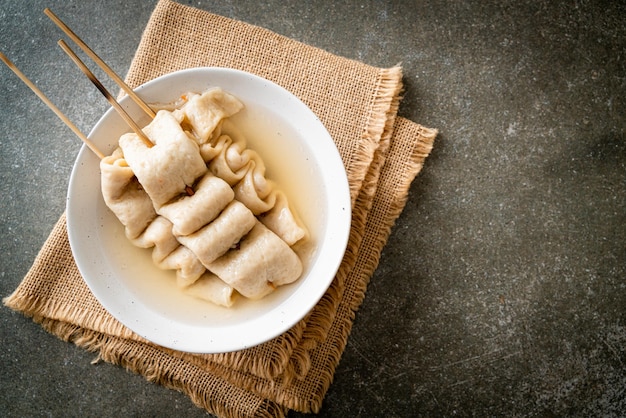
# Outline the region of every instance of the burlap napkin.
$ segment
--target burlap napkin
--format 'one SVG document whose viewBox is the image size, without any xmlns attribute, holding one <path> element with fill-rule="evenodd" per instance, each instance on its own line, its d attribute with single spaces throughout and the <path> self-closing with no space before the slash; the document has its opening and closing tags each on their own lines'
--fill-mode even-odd
<svg viewBox="0 0 626 418">
<path fill-rule="evenodd" d="M 285 87 L 306 103 L 320 118 L 337 144 L 349 179 L 353 209 L 353 220 L 348 248 L 340 269 L 327 293 L 307 317 L 283 335 L 256 347 L 232 353 L 202 355 L 179 352 L 157 346 L 141 338 L 115 320 L 93 297 L 78 272 L 69 246 L 64 215 L 60 218 L 26 276 L 15 292 L 4 300 L 7 306 L 31 316 L 47 330 L 63 339 L 98 353 L 99 358 L 128 368 L 157 383 L 183 391 L 198 405 L 217 415 L 226 417 L 283 416 L 290 409 L 306 412 L 318 412 L 346 344 L 356 311 L 364 298 L 367 284 L 376 267 L 393 223 L 403 208 L 409 187 L 431 149 L 437 131 L 396 116 L 401 90 L 401 67 L 376 68 L 311 47 L 261 28 L 165 0 L 161 0 L 151 16 L 127 76 L 129 85 L 137 86 L 160 75 L 180 69 L 201 66 L 217 66 L 235 68 L 257 74 Z"/>
</svg>

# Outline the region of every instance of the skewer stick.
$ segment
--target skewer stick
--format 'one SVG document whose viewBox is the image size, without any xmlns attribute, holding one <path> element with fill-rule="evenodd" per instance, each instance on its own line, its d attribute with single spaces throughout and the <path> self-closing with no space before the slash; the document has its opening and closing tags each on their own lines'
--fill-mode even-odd
<svg viewBox="0 0 626 418">
<path fill-rule="evenodd" d="M 155 118 L 155 113 L 153 109 L 134 92 L 99 56 L 92 50 L 59 18 L 48 8 L 44 8 L 44 13 L 93 60 L 104 70 L 106 74 L 110 76 L 131 98 L 134 102 L 142 108 L 151 118 Z"/>
<path fill-rule="evenodd" d="M 150 148 L 154 146 L 154 145 L 141 129 L 130 116 L 115 99 L 104 86 L 86 66 L 83 62 L 63 40 L 59 40 L 58 44 L 68 55 L 105 97 L 120 115 L 146 145 Z"/>
<path fill-rule="evenodd" d="M 54 105 L 14 64 L 0 51 L 0 59 L 24 82 L 69 128 L 101 159 L 105 157 L 103 153 L 99 151 L 95 145 Z"/>
</svg>

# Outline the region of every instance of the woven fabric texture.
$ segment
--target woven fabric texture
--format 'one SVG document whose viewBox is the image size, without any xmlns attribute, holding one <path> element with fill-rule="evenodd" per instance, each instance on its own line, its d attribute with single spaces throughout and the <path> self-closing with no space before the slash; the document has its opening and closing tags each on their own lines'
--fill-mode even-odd
<svg viewBox="0 0 626 418">
<path fill-rule="evenodd" d="M 225 417 L 282 416 L 290 409 L 314 413 L 320 408 L 348 339 L 354 316 L 365 295 L 367 285 L 375 269 L 394 222 L 403 209 L 411 182 L 419 172 L 432 147 L 437 132 L 396 115 L 400 100 L 402 72 L 400 67 L 378 68 L 337 56 L 258 27 L 166 0 L 160 0 L 148 23 L 126 78 L 128 84 L 134 87 L 161 75 L 180 69 L 203 66 L 228 67 L 247 71 L 271 80 L 295 94 L 317 114 L 332 136 L 342 157 L 350 185 L 353 221 L 347 250 L 337 275 L 324 297 L 306 317 L 286 333 L 266 343 L 238 352 L 204 355 L 179 352 L 154 345 L 135 334 L 112 317 L 91 294 L 74 263 L 67 235 L 65 214 L 60 218 L 26 276 L 15 292 L 4 300 L 6 305 L 31 317 L 51 333 L 97 353 L 103 360 L 126 367 L 162 385 L 184 391 L 199 406 L 216 415 Z"/>
</svg>

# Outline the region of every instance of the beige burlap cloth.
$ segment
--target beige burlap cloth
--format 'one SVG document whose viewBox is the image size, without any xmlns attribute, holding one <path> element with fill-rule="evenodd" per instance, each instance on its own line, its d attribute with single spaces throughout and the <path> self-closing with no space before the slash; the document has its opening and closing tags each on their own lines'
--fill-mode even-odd
<svg viewBox="0 0 626 418">
<path fill-rule="evenodd" d="M 380 69 L 334 55 L 255 26 L 219 16 L 167 0 L 162 0 L 157 5 L 148 23 L 127 76 L 128 84 L 136 86 L 163 74 L 190 67 L 213 66 L 236 68 L 262 76 L 286 88 L 306 103 L 319 117 L 335 140 L 345 166 L 351 190 L 353 220 L 347 252 L 331 287 L 315 308 L 288 332 L 266 343 L 239 352 L 205 355 L 178 352 L 157 346 L 141 338 L 115 320 L 90 293 L 75 265 L 67 238 L 65 216 L 61 217 L 21 284 L 4 302 L 8 306 L 30 316 L 47 330 L 63 339 L 98 353 L 98 358 L 120 365 L 143 375 L 151 381 L 185 392 L 196 404 L 214 414 L 223 417 L 282 416 L 290 409 L 306 412 L 318 412 L 346 344 L 356 311 L 364 298 L 367 284 L 376 267 L 392 226 L 404 206 L 409 187 L 431 149 L 437 131 L 396 116 L 400 98 L 402 72 L 400 67 Z"/>
</svg>

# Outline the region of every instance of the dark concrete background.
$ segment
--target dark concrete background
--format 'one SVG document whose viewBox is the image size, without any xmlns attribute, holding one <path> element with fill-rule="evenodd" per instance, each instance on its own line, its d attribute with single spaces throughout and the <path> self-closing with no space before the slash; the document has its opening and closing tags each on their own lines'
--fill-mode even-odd
<svg viewBox="0 0 626 418">
<path fill-rule="evenodd" d="M 626 416 L 626 106 L 626 4 L 622 1 L 542 1 L 316 2 L 282 1 L 187 1 L 183 3 L 252 23 L 329 51 L 376 66 L 404 65 L 406 92 L 399 114 L 440 131 L 434 151 L 411 189 L 406 208 L 396 225 L 354 324 L 353 332 L 320 415 L 329 417 L 480 416 Z M 207 416 L 183 395 L 146 382 L 142 377 L 105 363 L 90 365 L 95 356 L 49 335 L 29 319 L 0 306 L 0 416 Z M 0 295 L 6 296 L 18 285 L 63 209 L 70 170 L 80 144 L 64 125 L 6 68 L 0 71 L 0 191 L 2 195 Z M 47 6 L 62 17 L 119 73 L 125 75 L 155 1 L 0 1 L 0 48 L 86 133 L 108 105 L 55 45 L 60 34 L 41 12 Z"/>
</svg>

